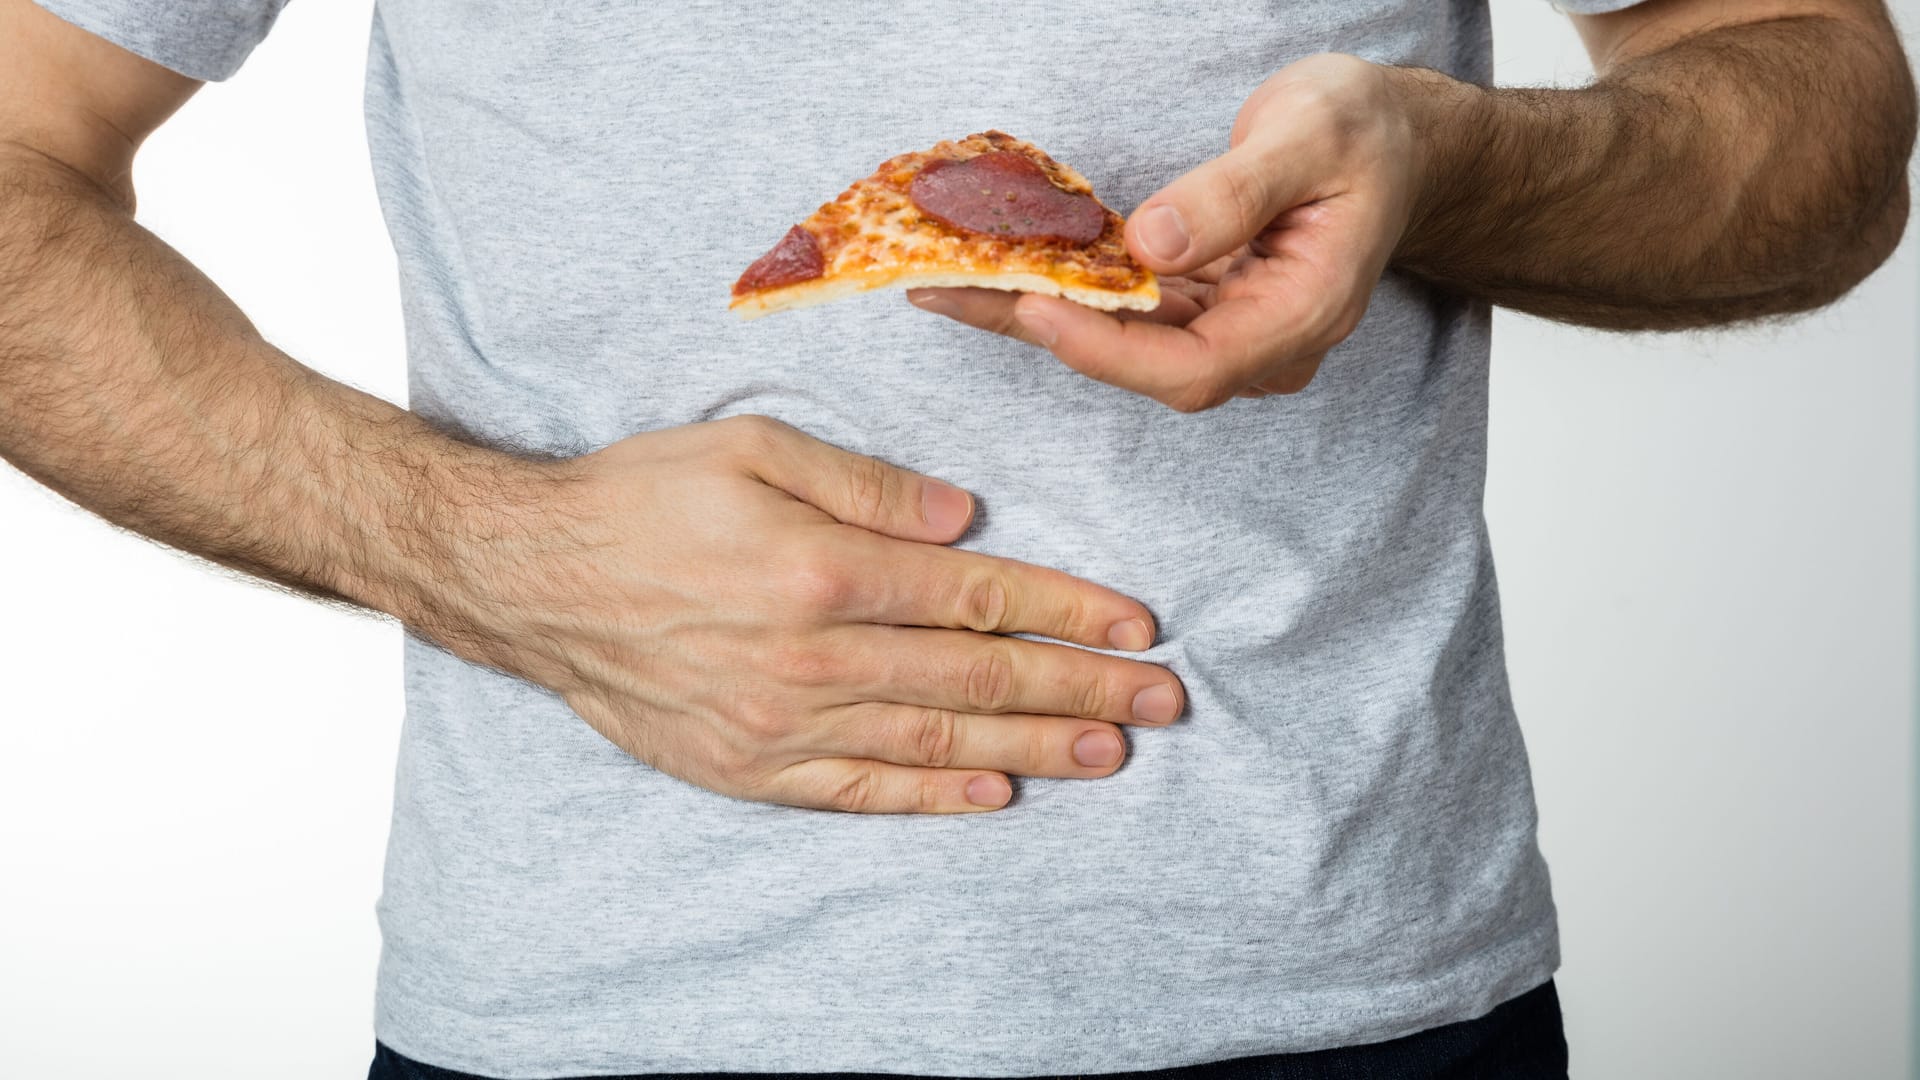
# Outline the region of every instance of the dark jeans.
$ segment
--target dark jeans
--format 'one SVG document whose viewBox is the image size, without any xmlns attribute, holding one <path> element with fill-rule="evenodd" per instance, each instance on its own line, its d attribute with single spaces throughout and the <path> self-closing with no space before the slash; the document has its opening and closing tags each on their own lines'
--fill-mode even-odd
<svg viewBox="0 0 1920 1080">
<path fill-rule="evenodd" d="M 1382 1043 L 1293 1054 L 1257 1056 L 1161 1070 L 1100 1074 L 1101 1080 L 1566 1080 L 1568 1057 L 1557 994 L 1551 981 L 1496 1008 L 1485 1017 L 1432 1029 Z M 486 1080 L 479 1077 L 413 1061 L 379 1043 L 367 1080 Z M 648 1074 L 656 1080 L 725 1080 L 732 1077 L 759 1080 L 926 1080 L 891 1074 L 857 1073 L 711 1073 L 707 1074 Z"/>
</svg>

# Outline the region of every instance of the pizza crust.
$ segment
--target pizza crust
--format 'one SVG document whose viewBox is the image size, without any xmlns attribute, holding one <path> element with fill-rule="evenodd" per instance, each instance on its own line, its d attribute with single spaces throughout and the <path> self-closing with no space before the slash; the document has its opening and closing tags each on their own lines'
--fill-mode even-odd
<svg viewBox="0 0 1920 1080">
<path fill-rule="evenodd" d="M 1064 284 L 1040 273 L 994 273 L 959 271 L 898 271 L 830 277 L 752 294 L 737 299 L 731 307 L 742 319 L 751 319 L 775 312 L 812 306 L 837 300 L 861 292 L 885 288 L 974 287 L 1057 296 L 1100 310 L 1153 310 L 1161 303 L 1157 281 L 1151 280 L 1125 292 Z"/>
</svg>

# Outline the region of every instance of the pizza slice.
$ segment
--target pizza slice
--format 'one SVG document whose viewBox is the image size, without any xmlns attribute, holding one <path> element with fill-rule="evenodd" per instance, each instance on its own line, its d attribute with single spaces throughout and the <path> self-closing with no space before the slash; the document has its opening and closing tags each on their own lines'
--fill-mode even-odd
<svg viewBox="0 0 1920 1080">
<path fill-rule="evenodd" d="M 1155 275 L 1131 259 L 1122 240 L 1123 219 L 1096 200 L 1088 180 L 1028 143 L 996 130 L 894 157 L 793 228 L 734 283 L 730 308 L 745 318 L 835 300 L 854 293 L 886 287 L 970 286 L 1051 294 L 1104 310 L 1152 310 L 1161 298 Z"/>
</svg>

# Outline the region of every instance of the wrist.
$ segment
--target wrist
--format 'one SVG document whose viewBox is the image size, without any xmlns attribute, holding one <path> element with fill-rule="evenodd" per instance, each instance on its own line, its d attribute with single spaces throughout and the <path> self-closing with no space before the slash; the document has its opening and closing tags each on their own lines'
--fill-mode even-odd
<svg viewBox="0 0 1920 1080">
<path fill-rule="evenodd" d="M 1410 67 L 1386 68 L 1390 100 L 1408 130 L 1407 172 L 1409 195 L 1408 221 L 1393 255 L 1393 263 L 1418 262 L 1445 243 L 1446 222 L 1459 199 L 1480 190 L 1479 167 L 1488 149 L 1486 142 L 1492 132 L 1492 98 L 1487 90 L 1431 69 Z"/>
<path fill-rule="evenodd" d="M 525 641 L 539 636 L 535 621 L 552 614 L 561 601 L 549 587 L 560 575 L 555 564 L 567 554 L 569 530 L 556 526 L 555 518 L 574 472 L 565 461 L 537 462 L 498 454 L 464 469 L 456 490 L 444 500 L 444 532 L 421 567 L 424 572 L 412 591 L 416 612 L 407 625 L 464 657 L 552 685 L 552 676 L 536 658 L 525 655 Z"/>
<path fill-rule="evenodd" d="M 579 470 L 572 462 L 528 459 L 459 442 L 431 432 L 431 443 L 410 455 L 392 454 L 382 463 L 390 481 L 376 486 L 385 494 L 380 505 L 369 507 L 370 541 L 344 593 L 356 601 L 398 618 L 409 630 L 465 658 L 530 677 L 538 676 L 538 664 L 515 655 L 510 643 L 524 635 L 516 623 L 529 606 L 530 581 L 542 573 L 555 553 L 553 517 Z"/>
</svg>

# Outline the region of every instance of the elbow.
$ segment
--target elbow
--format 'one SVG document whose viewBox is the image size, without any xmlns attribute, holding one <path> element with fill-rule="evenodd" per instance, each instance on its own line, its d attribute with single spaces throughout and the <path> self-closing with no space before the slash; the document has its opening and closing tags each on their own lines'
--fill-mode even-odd
<svg viewBox="0 0 1920 1080">
<path fill-rule="evenodd" d="M 1898 247 L 1904 235 L 1910 212 L 1910 187 L 1903 160 L 1884 197 L 1867 210 L 1860 226 L 1842 251 L 1836 252 L 1823 281 L 1816 307 L 1837 300 L 1863 281 L 1888 260 Z"/>
<path fill-rule="evenodd" d="M 1809 256 L 1772 296 L 1776 309 L 1756 313 L 1763 315 L 1789 315 L 1812 311 L 1841 299 L 1888 261 L 1903 240 L 1910 213 L 1910 186 L 1902 158 L 1901 164 L 1872 202 L 1851 207 L 1845 225 L 1808 240 Z"/>
<path fill-rule="evenodd" d="M 1685 270 L 1669 278 L 1654 292 L 1593 318 L 1578 320 L 1600 328 L 1633 331 L 1678 331 L 1777 320 L 1815 311 L 1842 299 L 1890 258 L 1903 239 L 1910 211 L 1910 189 L 1905 170 L 1900 168 L 1872 200 L 1849 200 L 1844 207 L 1831 200 L 1821 210 L 1802 213 L 1792 227 L 1776 229 L 1765 239 L 1748 232 L 1736 238 L 1722 237 Z"/>
<path fill-rule="evenodd" d="M 1781 272 L 1774 288 L 1747 296 L 1710 314 L 1707 322 L 1730 322 L 1792 316 L 1812 312 L 1842 299 L 1889 259 L 1902 241 L 1910 210 L 1908 181 L 1903 171 L 1883 199 L 1849 222 L 1850 227 L 1828 231 L 1805 241 L 1805 256 Z"/>
<path fill-rule="evenodd" d="M 1911 190 L 1906 167 L 1913 141 L 1910 114 L 1900 137 L 1882 143 L 1873 169 L 1852 168 L 1844 178 L 1828 174 L 1812 185 L 1796 211 L 1759 214 L 1775 223 L 1773 229 L 1745 230 L 1738 239 L 1722 237 L 1714 252 L 1696 264 L 1695 304 L 1666 328 L 1684 328 L 1785 317 L 1810 312 L 1840 300 L 1891 258 L 1904 237 L 1910 213 Z"/>
<path fill-rule="evenodd" d="M 1692 294 L 1694 304 L 1676 303 L 1672 328 L 1767 319 L 1805 313 L 1838 301 L 1889 260 L 1903 239 L 1910 212 L 1909 164 L 1916 140 L 1917 106 L 1913 74 L 1890 31 L 1845 65 L 1860 78 L 1826 104 L 1847 118 L 1836 125 L 1799 125 L 1801 130 L 1783 132 L 1755 162 L 1716 231 L 1684 260 L 1680 294 Z"/>
<path fill-rule="evenodd" d="M 1813 310 L 1843 297 L 1892 257 L 1904 237 L 1910 212 L 1909 164 L 1916 140 L 1917 109 L 1915 87 L 1905 57 L 1893 48 L 1879 94 L 1865 94 L 1851 138 L 1835 142 L 1827 167 L 1815 169 L 1802 189 L 1808 205 L 1798 258 L 1788 259 L 1775 297 L 1780 308 L 1760 314 L 1790 314 Z"/>
<path fill-rule="evenodd" d="M 1911 186 L 1909 168 L 1920 127 L 1920 105 L 1909 64 L 1897 44 L 1891 45 L 1892 75 L 1884 104 L 1884 115 L 1878 124 L 1870 126 L 1881 148 L 1880 165 L 1873 190 L 1880 197 L 1870 201 L 1864 219 L 1852 278 L 1845 283 L 1848 290 L 1884 263 L 1899 245 L 1905 233 L 1910 213 Z"/>
</svg>

